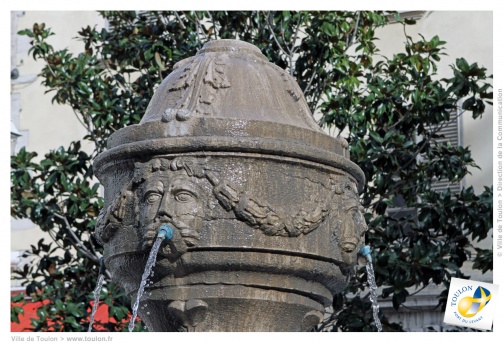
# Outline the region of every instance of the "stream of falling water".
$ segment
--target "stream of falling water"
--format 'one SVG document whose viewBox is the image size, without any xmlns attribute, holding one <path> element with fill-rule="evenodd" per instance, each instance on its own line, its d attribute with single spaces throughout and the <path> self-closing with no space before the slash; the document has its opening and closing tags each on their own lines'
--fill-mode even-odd
<svg viewBox="0 0 504 343">
<path fill-rule="evenodd" d="M 99 302 L 101 290 L 104 282 L 105 275 L 101 274 L 100 274 L 97 281 L 97 284 L 94 291 L 94 302 L 92 310 L 90 317 L 90 321 L 88 329 L 88 332 L 92 332 L 92 328 L 94 321 L 95 314 L 97 310 Z"/>
<path fill-rule="evenodd" d="M 382 331 L 382 326 L 380 321 L 378 317 L 379 308 L 377 296 L 376 292 L 377 288 L 374 275 L 374 271 L 372 261 L 367 260 L 366 263 L 366 267 L 368 283 L 370 288 L 370 299 L 372 304 L 373 314 L 374 321 L 378 331 Z"/>
<path fill-rule="evenodd" d="M 152 269 L 156 262 L 156 257 L 164 237 L 162 236 L 156 239 L 153 245 L 147 261 L 146 265 L 137 294 L 136 300 L 132 308 L 132 316 L 130 322 L 128 326 L 129 331 L 132 332 L 135 326 L 135 322 L 137 315 L 140 300 L 144 292 L 145 287 L 147 283 L 147 280 L 150 274 Z"/>
</svg>

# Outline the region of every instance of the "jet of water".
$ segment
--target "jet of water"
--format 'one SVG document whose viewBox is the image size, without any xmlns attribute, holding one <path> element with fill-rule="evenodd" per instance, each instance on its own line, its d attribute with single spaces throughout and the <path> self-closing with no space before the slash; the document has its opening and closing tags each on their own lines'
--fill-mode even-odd
<svg viewBox="0 0 504 343">
<path fill-rule="evenodd" d="M 366 263 L 366 268 L 369 286 L 370 288 L 370 300 L 372 304 L 373 314 L 374 321 L 378 331 L 382 331 L 382 326 L 379 318 L 378 317 L 379 308 L 377 296 L 376 291 L 377 288 L 374 275 L 373 263 L 368 260 Z"/>
<path fill-rule="evenodd" d="M 378 331 L 382 331 L 383 329 L 380 321 L 378 316 L 379 310 L 378 300 L 376 292 L 377 288 L 372 260 L 370 251 L 370 247 L 366 245 L 361 247 L 359 253 L 366 258 L 366 267 L 368 283 L 370 288 L 370 300 L 372 304 L 373 314 L 373 318 Z"/>
<path fill-rule="evenodd" d="M 96 287 L 95 288 L 93 293 L 94 297 L 94 302 L 92 310 L 90 317 L 90 321 L 88 329 L 88 332 L 92 332 L 92 327 L 94 322 L 94 318 L 98 307 L 101 290 L 103 285 L 105 276 L 104 270 L 104 266 L 103 257 L 100 261 L 100 273 L 98 278 Z"/>
<path fill-rule="evenodd" d="M 150 276 L 152 268 L 153 268 L 156 262 L 156 257 L 162 243 L 164 239 L 169 240 L 173 237 L 173 230 L 169 225 L 164 224 L 159 227 L 158 231 L 158 235 L 151 249 L 141 281 L 140 286 L 138 290 L 136 299 L 134 304 L 132 308 L 132 316 L 128 326 L 129 331 L 132 332 L 135 326 L 135 321 L 137 316 L 140 300 L 144 293 L 148 278 Z"/>
</svg>

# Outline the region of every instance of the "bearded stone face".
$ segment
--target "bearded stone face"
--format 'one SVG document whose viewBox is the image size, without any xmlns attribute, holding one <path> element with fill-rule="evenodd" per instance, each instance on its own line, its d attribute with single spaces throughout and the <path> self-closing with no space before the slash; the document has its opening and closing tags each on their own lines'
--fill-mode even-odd
<svg viewBox="0 0 504 343">
<path fill-rule="evenodd" d="M 354 206 L 347 209 L 347 212 L 345 218 L 342 223 L 341 240 L 340 244 L 343 252 L 350 253 L 354 251 L 358 248 L 359 243 L 363 243 L 363 235 L 367 230 L 367 226 L 365 222 L 364 218 L 359 206 Z"/>
<path fill-rule="evenodd" d="M 341 190 L 339 207 L 340 207 L 338 224 L 340 233 L 339 240 L 339 245 L 341 249 L 341 254 L 344 262 L 350 265 L 355 264 L 357 257 L 356 250 L 358 250 L 360 245 L 364 243 L 364 235 L 368 228 L 363 215 L 362 207 L 360 203 L 356 187 L 353 183 L 344 183 L 344 184 Z"/>
<path fill-rule="evenodd" d="M 169 224 L 174 230 L 174 236 L 170 243 L 164 247 L 162 253 L 174 257 L 186 252 L 188 247 L 196 245 L 203 222 L 204 214 L 204 191 L 197 183 L 202 181 L 194 177 L 189 177 L 184 170 L 173 171 L 167 170 L 154 172 L 137 190 L 137 196 L 140 202 L 139 225 L 145 236 L 144 246 L 150 246 L 157 235 L 158 228 L 163 224 Z"/>
</svg>

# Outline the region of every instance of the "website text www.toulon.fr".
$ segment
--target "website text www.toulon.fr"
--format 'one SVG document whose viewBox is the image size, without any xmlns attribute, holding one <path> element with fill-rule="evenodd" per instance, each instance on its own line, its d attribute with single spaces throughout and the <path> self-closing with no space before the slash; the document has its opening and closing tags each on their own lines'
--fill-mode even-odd
<svg viewBox="0 0 504 343">
<path fill-rule="evenodd" d="M 109 337 L 65 337 L 67 342 L 108 342 L 112 341 L 112 337 L 108 336 Z"/>
</svg>

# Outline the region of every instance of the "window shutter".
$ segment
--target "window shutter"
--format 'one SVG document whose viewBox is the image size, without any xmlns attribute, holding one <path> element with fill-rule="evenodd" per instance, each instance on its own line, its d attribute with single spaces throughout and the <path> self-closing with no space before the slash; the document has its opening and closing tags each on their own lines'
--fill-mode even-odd
<svg viewBox="0 0 504 343">
<path fill-rule="evenodd" d="M 461 139 L 461 122 L 460 117 L 456 111 L 453 111 L 450 115 L 450 120 L 448 123 L 444 122 L 440 130 L 439 128 L 438 134 L 444 136 L 444 138 L 437 138 L 436 141 L 440 143 L 450 142 L 451 146 L 458 146 L 462 144 Z M 460 182 L 451 183 L 446 179 L 441 179 L 432 183 L 431 189 L 438 192 L 442 192 L 448 187 L 452 193 L 456 193 L 460 192 L 460 188 L 461 186 Z"/>
<path fill-rule="evenodd" d="M 417 209 L 406 207 L 404 199 L 400 194 L 397 194 L 393 200 L 393 205 L 386 210 L 392 220 L 396 220 L 401 226 L 404 234 L 412 230 L 409 221 L 417 222 Z M 438 135 L 443 136 L 442 138 L 438 138 L 435 140 L 439 143 L 451 142 L 449 143 L 453 146 L 458 146 L 462 144 L 461 137 L 461 124 L 460 117 L 456 111 L 455 111 L 450 114 L 450 118 L 449 122 L 443 122 L 437 130 Z M 437 192 L 441 192 L 448 188 L 449 188 L 451 193 L 456 193 L 460 192 L 461 182 L 451 183 L 446 179 L 441 179 L 431 183 L 431 190 Z M 426 127 L 427 130 L 432 127 Z"/>
</svg>

